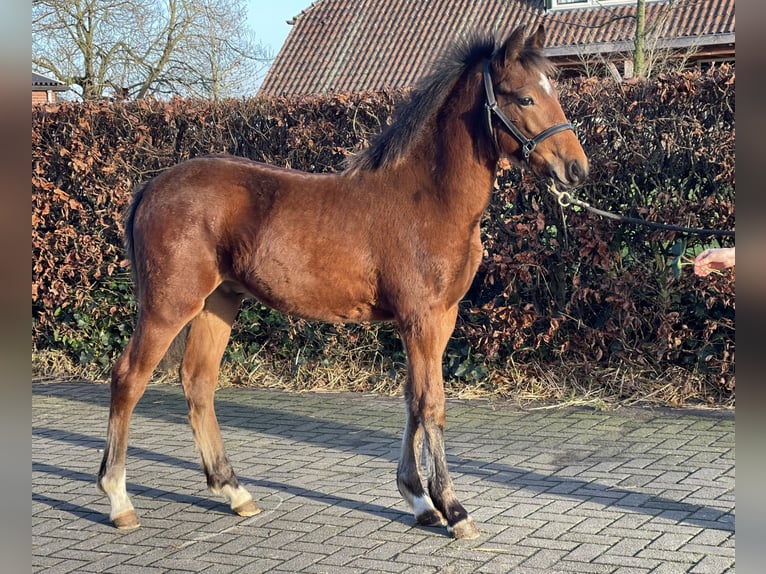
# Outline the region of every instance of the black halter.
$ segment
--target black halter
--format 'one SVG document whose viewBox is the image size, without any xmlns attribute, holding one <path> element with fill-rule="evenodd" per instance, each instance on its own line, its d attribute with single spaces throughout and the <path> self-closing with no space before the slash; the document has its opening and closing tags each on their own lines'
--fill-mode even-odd
<svg viewBox="0 0 766 574">
<path fill-rule="evenodd" d="M 574 131 L 574 126 L 568 122 L 559 124 L 549 127 L 532 138 L 525 136 L 510 120 L 498 106 L 495 96 L 489 69 L 490 61 L 485 61 L 483 69 L 483 76 L 486 98 L 485 108 L 487 113 L 487 124 L 491 138 L 494 143 L 496 150 L 500 153 L 495 132 L 492 123 L 492 114 L 494 114 L 499 118 L 510 133 L 521 145 L 521 150 L 524 160 L 528 161 L 530 155 L 541 141 L 552 135 L 561 131 L 568 130 Z"/>
</svg>

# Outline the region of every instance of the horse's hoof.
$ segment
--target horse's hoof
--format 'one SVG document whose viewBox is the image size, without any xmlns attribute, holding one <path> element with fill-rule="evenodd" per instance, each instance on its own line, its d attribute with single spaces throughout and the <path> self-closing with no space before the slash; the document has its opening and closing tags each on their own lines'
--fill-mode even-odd
<svg viewBox="0 0 766 574">
<path fill-rule="evenodd" d="M 137 528 L 141 525 L 134 510 L 129 510 L 111 519 L 113 523 L 117 529 L 124 530 L 129 530 Z"/>
<path fill-rule="evenodd" d="M 468 540 L 477 538 L 480 534 L 480 532 L 476 526 L 472 518 L 468 518 L 464 519 L 452 526 L 448 526 L 448 530 L 454 539 Z"/>
<path fill-rule="evenodd" d="M 435 509 L 430 509 L 415 517 L 418 524 L 423 526 L 434 527 L 445 526 L 447 522 L 441 513 Z"/>
<path fill-rule="evenodd" d="M 245 517 L 253 516 L 259 514 L 261 510 L 252 499 L 238 506 L 231 509 L 238 515 Z"/>
</svg>

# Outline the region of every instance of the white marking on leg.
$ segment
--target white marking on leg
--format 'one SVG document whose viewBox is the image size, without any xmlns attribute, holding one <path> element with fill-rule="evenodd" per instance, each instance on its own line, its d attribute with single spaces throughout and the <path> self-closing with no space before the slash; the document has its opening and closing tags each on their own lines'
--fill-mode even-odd
<svg viewBox="0 0 766 574">
<path fill-rule="evenodd" d="M 430 496 L 426 494 L 422 496 L 413 497 L 412 501 L 413 511 L 416 520 L 420 523 L 435 526 L 439 524 L 443 526 L 447 524 L 447 520 L 438 509 L 436 509 Z"/>
<path fill-rule="evenodd" d="M 547 95 L 551 95 L 553 91 L 552 85 L 546 75 L 541 72 L 540 77 L 539 85 L 543 88 Z"/>
<path fill-rule="evenodd" d="M 412 506 L 415 517 L 420 516 L 428 512 L 431 512 L 435 510 L 435 507 L 429 495 L 424 495 L 422 496 L 413 496 L 410 502 Z"/>
<path fill-rule="evenodd" d="M 102 478 L 99 488 L 106 494 L 110 502 L 110 520 L 114 520 L 114 518 L 119 516 L 134 509 L 126 490 L 126 472 L 124 468 L 119 477 L 115 480 L 111 480 L 106 476 Z"/>
<path fill-rule="evenodd" d="M 227 484 L 222 487 L 220 491 L 229 501 L 232 509 L 240 507 L 246 503 L 253 500 L 252 496 L 244 487 L 240 486 L 234 488 L 230 485 Z"/>
</svg>

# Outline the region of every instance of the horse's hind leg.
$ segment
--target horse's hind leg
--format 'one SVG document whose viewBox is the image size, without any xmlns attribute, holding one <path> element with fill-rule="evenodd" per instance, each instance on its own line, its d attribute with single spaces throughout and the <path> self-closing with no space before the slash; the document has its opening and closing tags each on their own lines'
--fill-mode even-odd
<svg viewBox="0 0 766 574">
<path fill-rule="evenodd" d="M 232 325 L 243 297 L 221 286 L 207 298 L 204 309 L 191 323 L 186 343 L 186 348 L 181 368 L 181 377 L 189 408 L 189 418 L 197 447 L 200 452 L 208 486 L 213 492 L 223 494 L 228 500 L 233 511 L 242 516 L 250 516 L 261 512 L 249 492 L 239 484 L 225 451 L 214 407 L 214 396 L 221 359 L 229 338 Z"/>
<path fill-rule="evenodd" d="M 157 316 L 146 310 L 141 313 L 135 330 L 126 348 L 116 362 L 112 370 L 111 385 L 111 400 L 106 444 L 97 479 L 97 487 L 108 496 L 111 505 L 110 518 L 117 528 L 126 529 L 139 527 L 139 522 L 126 490 L 126 473 L 125 469 L 130 421 L 133 410 L 144 392 L 149 378 L 174 338 L 190 317 L 173 322 Z"/>
<path fill-rule="evenodd" d="M 397 482 L 400 492 L 413 508 L 416 520 L 421 524 L 434 526 L 446 523 L 449 532 L 456 538 L 468 539 L 477 537 L 480 533 L 468 513 L 458 500 L 448 470 L 443 436 L 446 418 L 442 371 L 442 355 L 454 327 L 457 311 L 456 306 L 440 316 L 411 317 L 400 320 L 400 332 L 407 352 L 408 376 L 405 388 L 405 397 L 407 405 L 407 420 L 403 440 L 403 445 L 397 475 Z M 424 470 L 421 459 L 424 453 L 428 468 Z"/>
</svg>

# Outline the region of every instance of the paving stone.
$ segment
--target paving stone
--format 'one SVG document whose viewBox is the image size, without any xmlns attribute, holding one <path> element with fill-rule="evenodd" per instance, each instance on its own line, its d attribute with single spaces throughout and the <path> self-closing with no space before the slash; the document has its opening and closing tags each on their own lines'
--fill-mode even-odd
<svg viewBox="0 0 766 574">
<path fill-rule="evenodd" d="M 724 570 L 729 568 L 734 562 L 734 557 L 728 558 L 714 556 L 706 556 L 690 570 L 690 574 L 710 574 L 724 571 Z"/>
<path fill-rule="evenodd" d="M 441 528 L 420 527 L 397 492 L 395 474 L 404 417 L 401 399 L 350 394 L 293 394 L 266 389 L 222 388 L 216 392 L 217 413 L 227 450 L 241 483 L 249 489 L 264 512 L 248 519 L 233 515 L 222 497 L 208 493 L 188 422 L 183 391 L 175 384 L 151 384 L 133 414 L 127 470 L 128 488 L 143 527 L 123 533 L 110 526 L 107 499 L 94 489 L 109 411 L 109 386 L 100 383 L 33 383 L 32 474 L 32 572 L 179 573 L 430 573 L 654 573 L 733 574 L 735 541 L 734 413 L 623 408 L 610 412 L 591 412 L 571 407 L 553 411 L 526 411 L 504 401 L 455 400 L 448 403 L 447 455 L 457 493 L 476 521 L 482 535 L 473 541 L 455 541 Z"/>
</svg>

